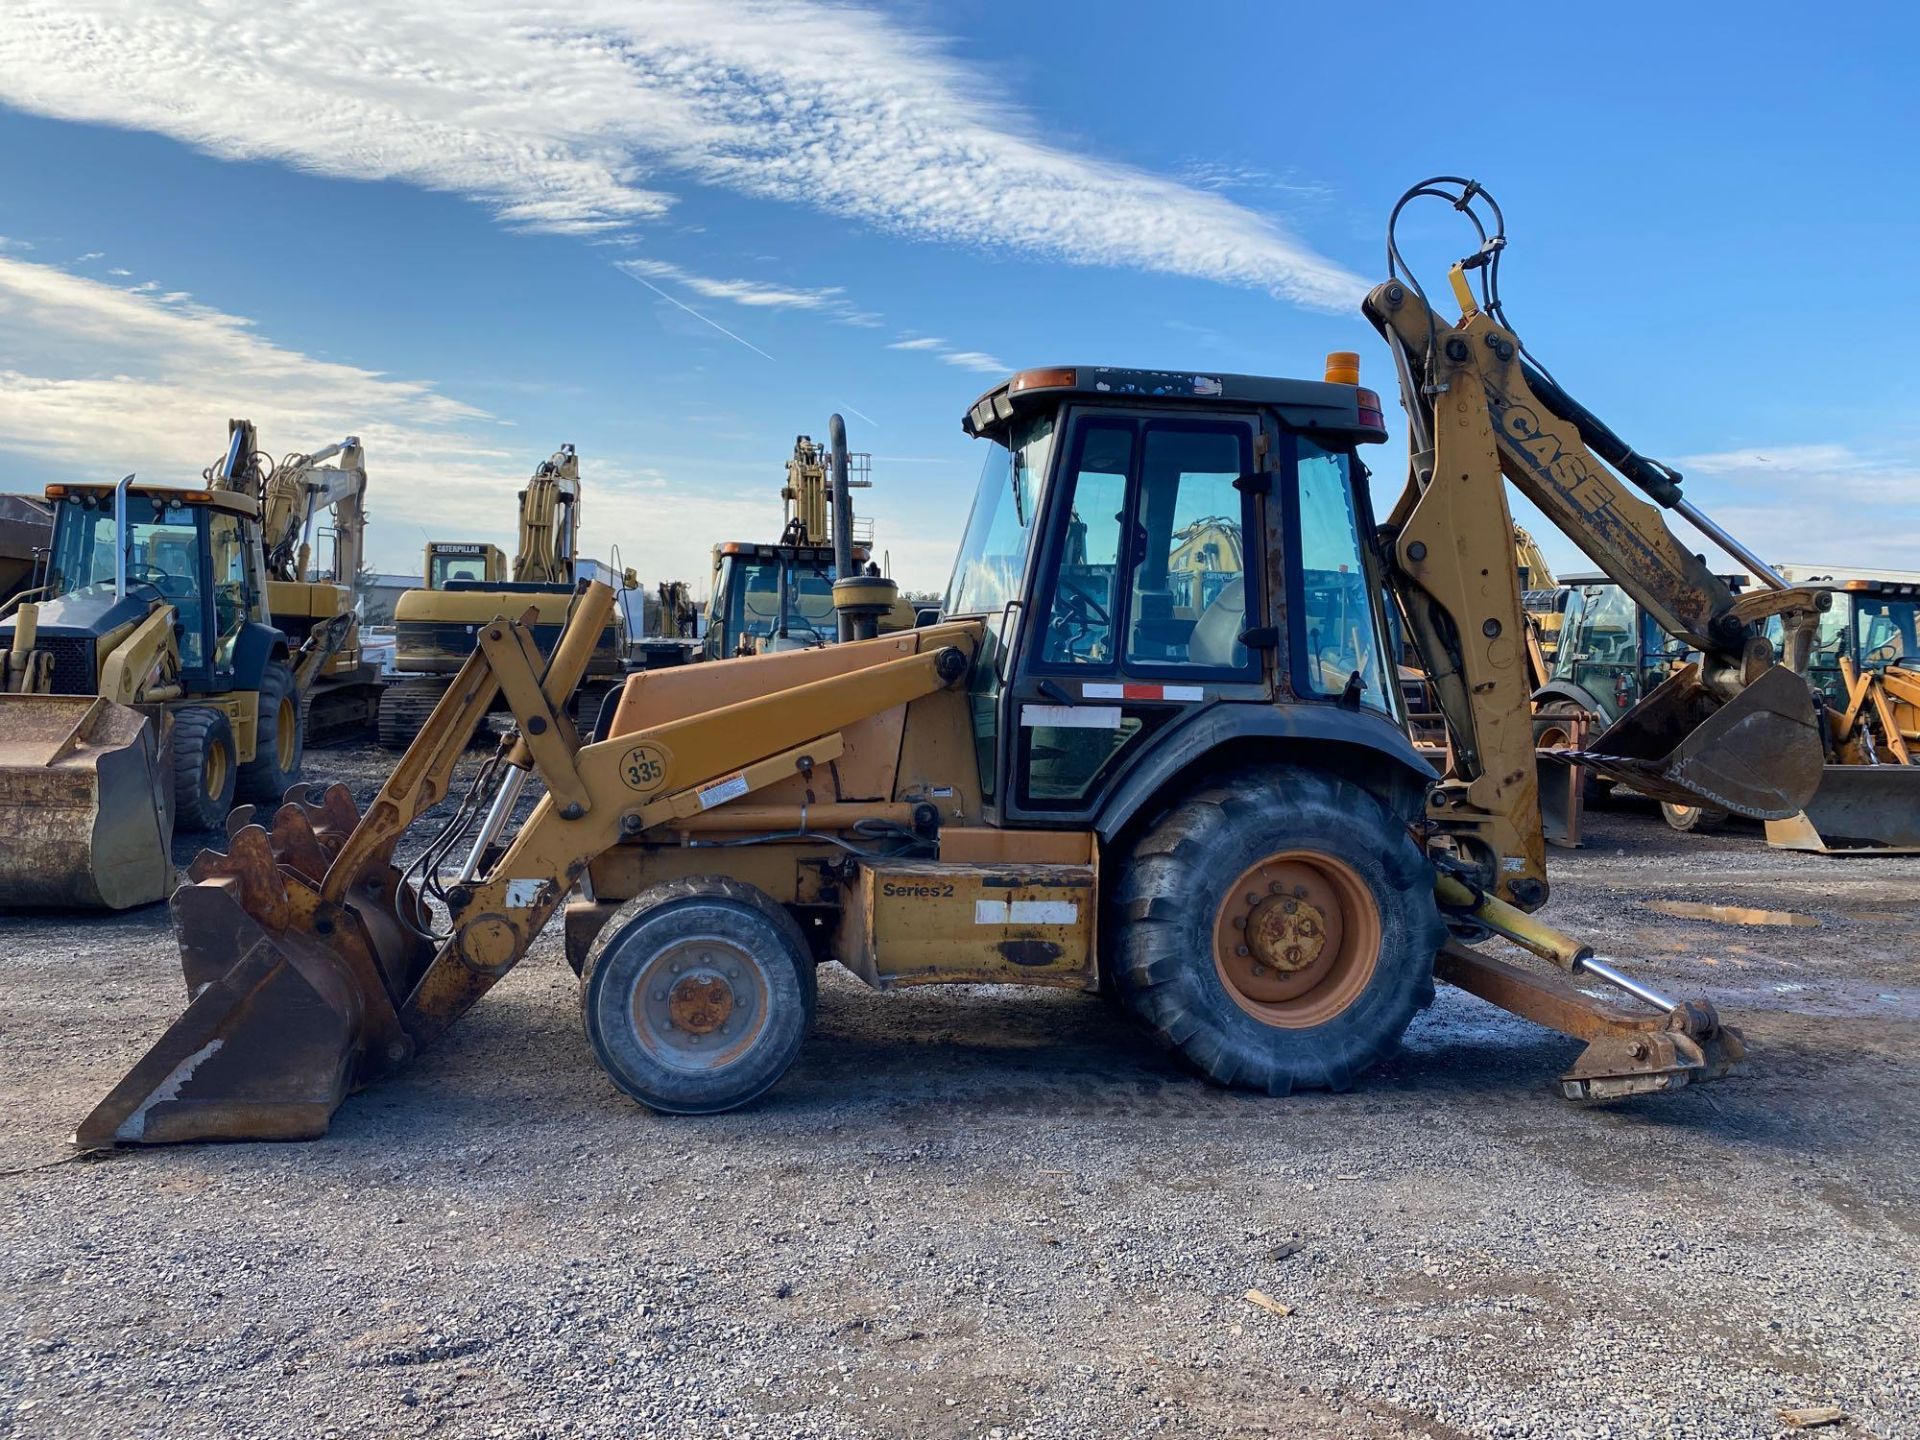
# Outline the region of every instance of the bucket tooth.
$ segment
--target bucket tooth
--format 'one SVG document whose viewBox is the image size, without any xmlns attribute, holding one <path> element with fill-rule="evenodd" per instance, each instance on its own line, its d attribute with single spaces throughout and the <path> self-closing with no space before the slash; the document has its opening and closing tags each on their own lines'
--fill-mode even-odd
<svg viewBox="0 0 1920 1440">
<path fill-rule="evenodd" d="M 254 822 L 257 807 L 252 804 L 239 804 L 229 811 L 225 824 L 225 832 L 230 842 L 238 832 Z"/>
<path fill-rule="evenodd" d="M 286 929 L 291 915 L 285 878 L 281 875 L 267 832 L 258 825 L 249 825 L 232 835 L 228 852 L 202 850 L 189 867 L 188 874 L 193 883 L 226 882 L 237 891 L 238 904 L 268 929 L 278 931 Z"/>
<path fill-rule="evenodd" d="M 272 851 L 281 866 L 290 868 L 316 887 L 323 881 L 331 856 L 318 838 L 303 806 L 296 802 L 285 803 L 274 815 L 270 839 Z"/>
</svg>

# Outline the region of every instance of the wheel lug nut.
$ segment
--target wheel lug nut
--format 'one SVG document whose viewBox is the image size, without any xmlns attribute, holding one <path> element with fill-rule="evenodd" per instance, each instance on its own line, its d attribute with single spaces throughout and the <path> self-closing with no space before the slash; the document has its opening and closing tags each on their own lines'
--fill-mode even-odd
<svg viewBox="0 0 1920 1440">
<path fill-rule="evenodd" d="M 1251 968 L 1252 974 L 1257 977 L 1266 975 L 1266 967 L 1262 964 L 1255 962 Z"/>
<path fill-rule="evenodd" d="M 1269 888 L 1271 893 L 1276 895 L 1282 894 L 1284 887 L 1277 881 L 1271 883 Z"/>
<path fill-rule="evenodd" d="M 1237 947 L 1235 952 L 1237 956 L 1243 957 L 1248 956 L 1250 952 L 1247 946 L 1242 945 Z"/>
<path fill-rule="evenodd" d="M 1283 902 L 1283 913 L 1292 914 L 1296 912 L 1298 907 L 1298 901 L 1290 899 Z"/>
<path fill-rule="evenodd" d="M 655 991 L 652 999 L 656 1002 L 664 1002 L 666 998 L 665 991 Z"/>
</svg>

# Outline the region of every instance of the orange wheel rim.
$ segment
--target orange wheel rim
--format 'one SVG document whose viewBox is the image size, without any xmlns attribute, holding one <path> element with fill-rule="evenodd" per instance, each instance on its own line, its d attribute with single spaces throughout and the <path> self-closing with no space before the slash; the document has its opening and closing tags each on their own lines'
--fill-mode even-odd
<svg viewBox="0 0 1920 1440">
<path fill-rule="evenodd" d="M 1324 1024 L 1343 1012 L 1364 992 L 1374 972 L 1381 948 L 1382 922 L 1373 895 L 1358 873 L 1344 862 L 1316 851 L 1292 850 L 1269 856 L 1241 873 L 1219 904 L 1214 933 L 1214 963 L 1223 987 L 1238 1006 L 1258 1020 L 1278 1028 L 1305 1029 Z"/>
</svg>

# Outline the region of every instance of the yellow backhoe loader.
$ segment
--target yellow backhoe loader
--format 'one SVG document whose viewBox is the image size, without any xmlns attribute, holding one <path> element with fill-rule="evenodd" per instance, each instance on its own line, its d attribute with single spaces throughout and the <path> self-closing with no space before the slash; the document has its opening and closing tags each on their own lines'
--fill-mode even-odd
<svg viewBox="0 0 1920 1440">
<path fill-rule="evenodd" d="M 174 886 L 169 846 L 174 828 L 218 830 L 236 799 L 274 802 L 298 779 L 303 753 L 294 647 L 269 618 L 258 500 L 254 494 L 222 488 L 189 490 L 135 485 L 131 475 L 116 485 L 65 484 L 47 487 L 55 518 L 41 582 L 0 625 L 0 907 L 124 908 L 163 899 Z"/>
<path fill-rule="evenodd" d="M 428 542 L 422 588 L 404 592 L 395 604 L 395 668 L 405 677 L 388 687 L 380 703 L 379 740 L 389 749 L 405 749 L 474 650 L 478 633 L 497 615 L 535 609 L 534 632 L 544 654 L 551 652 L 578 589 L 596 580 L 630 591 L 638 585 L 630 570 L 623 575 L 578 552 L 583 490 L 575 447 L 565 445 L 538 466 L 518 496 L 518 546 L 508 574 L 498 547 L 478 542 Z M 603 699 L 618 685 L 627 668 L 628 640 L 621 610 L 609 616 L 574 707 L 591 724 Z"/>
<path fill-rule="evenodd" d="M 1115 991 L 1152 1032 L 1214 1081 L 1269 1091 L 1347 1087 L 1387 1054 L 1441 978 L 1588 1043 L 1560 1081 L 1569 1096 L 1607 1099 L 1717 1078 L 1742 1059 L 1742 1042 L 1703 999 L 1678 1003 L 1535 918 L 1547 897 L 1518 586 L 1502 472 L 1584 548 L 1698 641 L 1703 656 L 1593 744 L 1588 762 L 1758 817 L 1793 814 L 1818 784 L 1821 752 L 1808 685 L 1774 662 L 1760 625 L 1777 613 L 1799 634 L 1819 599 L 1790 590 L 1732 604 L 1633 486 L 1711 523 L 1524 357 L 1498 306 L 1493 247 L 1454 267 L 1465 314 L 1447 323 L 1400 267 L 1364 303 L 1395 357 L 1413 440 L 1405 493 L 1376 531 L 1359 447 L 1387 438 L 1379 400 L 1342 355 L 1322 381 L 1071 366 L 1024 370 L 980 397 L 962 419 L 987 455 L 940 621 L 914 630 L 630 677 L 602 732 L 582 738 L 565 714 L 615 597 L 590 585 L 548 661 L 527 613 L 498 615 L 365 814 L 337 786 L 233 826 L 226 853 L 204 852 L 174 902 L 189 1008 L 76 1131 L 80 1146 L 319 1135 L 344 1093 L 379 1081 L 436 1039 L 513 966 L 561 909 L 589 1044 L 615 1085 L 655 1110 L 701 1114 L 745 1104 L 775 1083 L 797 1056 L 813 1015 L 816 963 L 832 958 L 875 987 L 986 982 Z M 1384 638 L 1386 592 L 1402 610 L 1455 736 L 1453 770 L 1439 779 L 1407 741 Z M 444 799 L 467 734 L 500 694 L 517 724 L 444 828 L 419 852 L 399 848 L 410 824 Z M 1566 973 L 1513 963 L 1464 943 L 1492 930 Z M 1197 524 L 1223 543 L 1205 566 L 1184 563 Z M 1479 189 L 1436 180 L 1416 189 L 1471 206 Z M 534 778 L 546 792 L 518 823 L 515 803 Z M 1596 1000 L 1573 980 L 1622 991 L 1620 1005 Z"/>
<path fill-rule="evenodd" d="M 855 519 L 850 491 L 872 485 L 870 455 L 848 451 L 844 420 L 834 415 L 825 446 L 806 435 L 797 436 L 781 491 L 786 519 L 776 543 L 726 542 L 715 546 L 704 656 L 717 659 L 820 646 L 849 636 L 855 610 L 885 632 L 913 627 L 913 608 L 901 600 L 896 586 L 872 565 L 872 524 Z"/>
</svg>

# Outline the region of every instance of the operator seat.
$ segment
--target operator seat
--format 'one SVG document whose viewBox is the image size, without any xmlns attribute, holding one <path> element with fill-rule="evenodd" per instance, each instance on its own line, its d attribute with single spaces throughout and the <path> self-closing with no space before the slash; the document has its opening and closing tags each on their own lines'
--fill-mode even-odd
<svg viewBox="0 0 1920 1440">
<path fill-rule="evenodd" d="M 1238 638 L 1245 627 L 1245 587 L 1243 578 L 1236 578 L 1225 585 L 1196 622 L 1189 640 L 1187 662 L 1195 666 L 1230 668 L 1244 664 L 1245 651 Z"/>
</svg>

